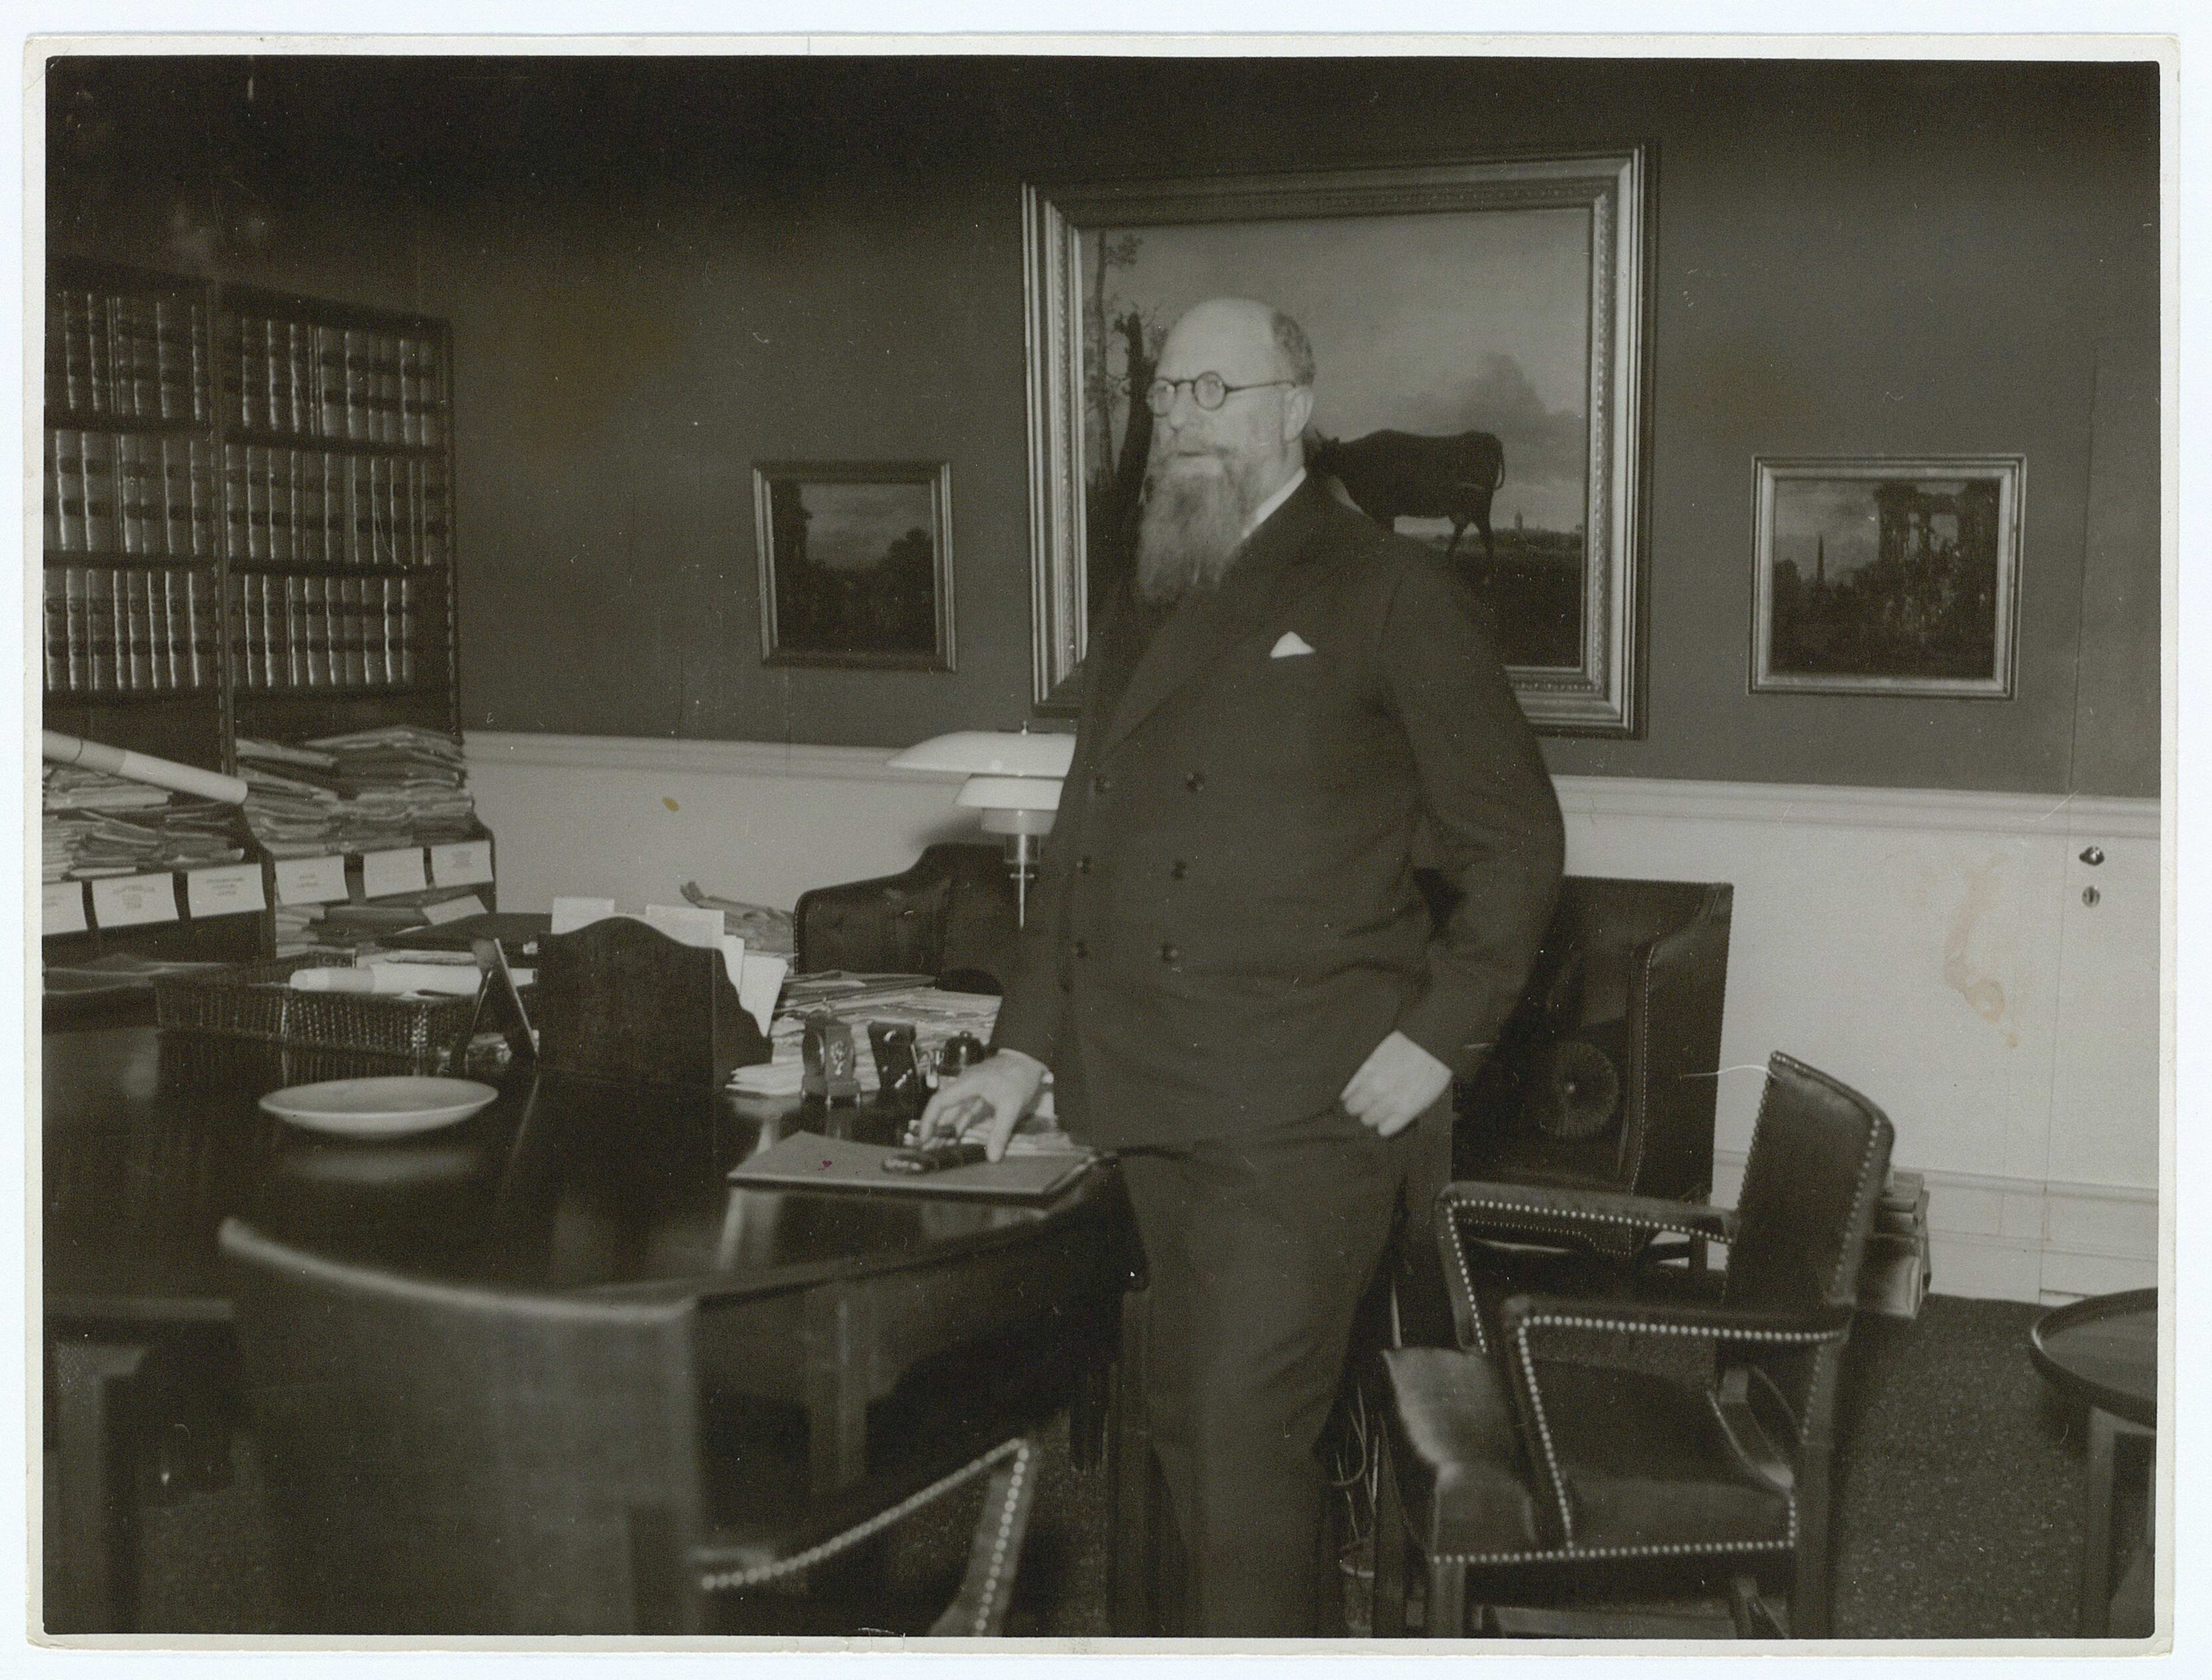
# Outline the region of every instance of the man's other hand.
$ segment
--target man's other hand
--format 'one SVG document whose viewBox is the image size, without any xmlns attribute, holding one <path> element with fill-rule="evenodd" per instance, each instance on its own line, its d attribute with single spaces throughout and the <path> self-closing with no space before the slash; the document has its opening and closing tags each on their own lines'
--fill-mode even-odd
<svg viewBox="0 0 2212 1680">
<path fill-rule="evenodd" d="M 1400 1032 L 1393 1031 L 1376 1047 L 1342 1091 L 1340 1101 L 1353 1117 L 1386 1137 L 1395 1135 L 1430 1107 L 1445 1091 L 1452 1077 L 1449 1067 Z"/>
<path fill-rule="evenodd" d="M 940 1086 L 926 1107 L 918 1126 L 917 1141 L 924 1144 L 939 1137 L 959 1137 L 988 1115 L 984 1140 L 988 1161 L 1000 1160 L 1016 1125 L 1034 1105 L 1047 1074 L 1045 1064 L 1024 1052 L 1002 1049 Z"/>
</svg>

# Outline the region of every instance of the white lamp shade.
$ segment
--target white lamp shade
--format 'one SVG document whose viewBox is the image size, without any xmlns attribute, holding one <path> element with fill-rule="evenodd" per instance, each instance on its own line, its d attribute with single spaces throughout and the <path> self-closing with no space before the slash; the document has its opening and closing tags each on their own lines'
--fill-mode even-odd
<svg viewBox="0 0 2212 1680">
<path fill-rule="evenodd" d="M 1059 779 L 1065 778 L 1073 758 L 1074 739 L 1072 734 L 974 731 L 959 731 L 932 737 L 890 758 L 888 767 L 896 769 L 1001 778 L 1052 779 L 1052 806 L 1057 804 Z"/>
<path fill-rule="evenodd" d="M 1056 811 L 1064 782 L 1060 778 L 975 775 L 967 779 L 955 799 L 958 807 L 986 810 Z"/>
</svg>

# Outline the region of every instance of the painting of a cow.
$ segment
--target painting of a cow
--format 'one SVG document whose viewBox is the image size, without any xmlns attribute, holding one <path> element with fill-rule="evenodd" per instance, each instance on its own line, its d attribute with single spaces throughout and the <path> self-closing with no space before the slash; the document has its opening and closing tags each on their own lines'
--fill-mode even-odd
<svg viewBox="0 0 2212 1680">
<path fill-rule="evenodd" d="M 1449 435 L 1425 435 L 1394 430 L 1378 430 L 1346 442 L 1317 437 L 1308 444 L 1308 466 L 1317 474 L 1336 476 L 1356 506 L 1388 530 L 1405 517 L 1449 519 L 1453 534 L 1446 555 L 1455 552 L 1468 525 L 1474 524 L 1482 540 L 1486 565 L 1496 561 L 1490 511 L 1504 469 L 1501 440 L 1488 432 L 1471 430 Z"/>
</svg>

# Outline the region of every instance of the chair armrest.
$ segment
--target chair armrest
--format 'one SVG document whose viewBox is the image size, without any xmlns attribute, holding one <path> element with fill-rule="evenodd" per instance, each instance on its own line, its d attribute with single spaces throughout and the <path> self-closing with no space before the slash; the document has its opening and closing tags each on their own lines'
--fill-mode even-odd
<svg viewBox="0 0 2212 1680">
<path fill-rule="evenodd" d="M 1464 1230 L 1495 1230 L 1506 1241 L 1543 1236 L 1577 1239 L 1596 1246 L 1608 1238 L 1644 1240 L 1662 1232 L 1728 1242 L 1735 1231 L 1733 1212 L 1701 1204 L 1624 1193 L 1467 1180 L 1449 1183 L 1438 1194 L 1437 1210 L 1441 1220 Z"/>
<path fill-rule="evenodd" d="M 1448 1184 L 1438 1192 L 1433 1224 L 1442 1271 L 1449 1293 L 1455 1335 L 1460 1347 L 1486 1353 L 1491 1350 L 1466 1250 L 1465 1237 L 1492 1236 L 1509 1243 L 1548 1240 L 1569 1247 L 1636 1252 L 1662 1231 L 1727 1242 L 1734 1232 L 1734 1216 L 1729 1210 L 1620 1193 L 1465 1180 Z"/>
<path fill-rule="evenodd" d="M 1648 1335 L 1670 1335 L 1778 1345 L 1811 1345 L 1843 1340 L 1850 1332 L 1856 1308 L 1850 1304 L 1824 1306 L 1808 1312 L 1785 1313 L 1706 1303 L 1605 1300 L 1521 1294 L 1507 1299 L 1500 1310 L 1500 1323 L 1507 1337 L 1525 1352 L 1525 1334 L 1531 1329 L 1551 1327 Z"/>
</svg>

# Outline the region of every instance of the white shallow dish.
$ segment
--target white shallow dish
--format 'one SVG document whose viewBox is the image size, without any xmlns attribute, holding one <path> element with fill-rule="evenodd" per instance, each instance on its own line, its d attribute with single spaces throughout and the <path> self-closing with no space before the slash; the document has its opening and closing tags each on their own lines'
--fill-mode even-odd
<svg viewBox="0 0 2212 1680">
<path fill-rule="evenodd" d="M 360 1137 L 399 1137 L 456 1124 L 481 1110 L 499 1095 L 495 1088 L 477 1082 L 432 1077 L 377 1077 L 337 1080 L 285 1088 L 261 1097 L 262 1109 L 294 1125 L 337 1135 Z"/>
</svg>

